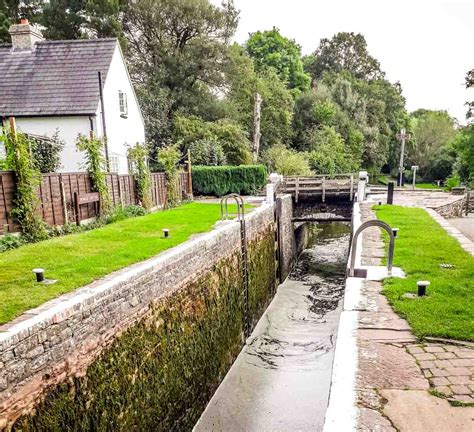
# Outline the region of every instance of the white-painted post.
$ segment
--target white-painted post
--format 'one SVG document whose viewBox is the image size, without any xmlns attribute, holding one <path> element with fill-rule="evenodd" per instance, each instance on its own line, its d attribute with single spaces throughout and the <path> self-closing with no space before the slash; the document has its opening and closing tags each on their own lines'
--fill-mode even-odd
<svg viewBox="0 0 474 432">
<path fill-rule="evenodd" d="M 357 193 L 357 202 L 362 202 L 365 200 L 366 194 L 366 187 L 368 175 L 367 171 L 362 171 L 360 172 L 359 173 L 359 179 Z"/>
<path fill-rule="evenodd" d="M 266 186 L 266 200 L 267 204 L 273 205 L 274 203 L 274 197 L 275 185 L 272 183 L 268 183 Z"/>
<path fill-rule="evenodd" d="M 415 190 L 416 182 L 416 174 L 417 170 L 419 167 L 415 165 L 410 168 L 413 170 L 413 174 L 412 189 Z"/>
</svg>

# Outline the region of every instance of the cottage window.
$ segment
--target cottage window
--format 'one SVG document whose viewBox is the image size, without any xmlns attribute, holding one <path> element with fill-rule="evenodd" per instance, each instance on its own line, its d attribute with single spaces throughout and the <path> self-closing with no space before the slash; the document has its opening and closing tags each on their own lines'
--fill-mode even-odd
<svg viewBox="0 0 474 432">
<path fill-rule="evenodd" d="M 118 155 L 110 155 L 109 158 L 109 166 L 110 172 L 114 173 L 118 173 L 119 171 L 119 159 Z"/>
<path fill-rule="evenodd" d="M 120 113 L 121 117 L 126 118 L 127 118 L 128 114 L 128 110 L 127 95 L 125 92 L 121 91 L 119 91 L 119 101 Z"/>
</svg>

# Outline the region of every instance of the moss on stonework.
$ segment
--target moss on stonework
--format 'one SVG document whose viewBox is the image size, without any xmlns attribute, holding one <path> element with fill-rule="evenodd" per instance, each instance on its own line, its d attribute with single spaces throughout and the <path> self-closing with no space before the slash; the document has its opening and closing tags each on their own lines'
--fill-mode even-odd
<svg viewBox="0 0 474 432">
<path fill-rule="evenodd" d="M 173 295 L 151 305 L 148 313 L 138 322 L 116 339 L 88 368 L 85 377 L 76 378 L 50 389 L 33 414 L 19 418 L 12 429 L 27 431 L 83 431 L 87 430 L 110 431 L 180 431 L 191 430 L 242 347 L 243 317 L 242 275 L 239 250 L 231 256 L 222 260 L 202 276 Z M 254 324 L 275 292 L 275 271 L 273 230 L 270 226 L 259 238 L 249 243 L 250 308 Z"/>
</svg>

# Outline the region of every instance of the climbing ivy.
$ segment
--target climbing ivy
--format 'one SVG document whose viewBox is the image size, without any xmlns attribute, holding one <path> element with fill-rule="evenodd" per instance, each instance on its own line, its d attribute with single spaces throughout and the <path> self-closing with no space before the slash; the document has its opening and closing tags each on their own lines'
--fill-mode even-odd
<svg viewBox="0 0 474 432">
<path fill-rule="evenodd" d="M 148 210 L 152 207 L 151 194 L 151 183 L 150 172 L 147 163 L 148 151 L 145 145 L 137 143 L 135 146 L 129 148 L 127 153 L 130 164 L 131 172 L 134 178 L 136 184 L 138 199 L 141 206 Z"/>
<path fill-rule="evenodd" d="M 29 242 L 34 242 L 42 240 L 48 237 L 46 226 L 39 214 L 40 203 L 37 196 L 37 189 L 41 181 L 41 175 L 35 167 L 31 152 L 32 144 L 24 134 L 20 132 L 14 133 L 9 129 L 3 131 L 0 140 L 4 143 L 7 155 L 5 167 L 14 171 L 16 184 L 14 196 L 12 214 L 16 219 L 21 229 L 24 239 Z"/>
<path fill-rule="evenodd" d="M 166 207 L 170 208 L 175 206 L 180 202 L 179 179 L 178 163 L 180 159 L 180 154 L 175 146 L 169 146 L 159 150 L 158 155 L 158 161 L 165 173 L 167 193 Z"/>
<path fill-rule="evenodd" d="M 77 149 L 85 153 L 86 165 L 87 170 L 91 178 L 94 189 L 100 194 L 100 216 L 105 217 L 112 211 L 112 205 L 107 186 L 106 179 L 106 173 L 104 169 L 106 164 L 104 156 L 104 144 L 102 140 L 98 138 L 87 138 L 85 135 L 79 134 L 76 144 Z"/>
</svg>

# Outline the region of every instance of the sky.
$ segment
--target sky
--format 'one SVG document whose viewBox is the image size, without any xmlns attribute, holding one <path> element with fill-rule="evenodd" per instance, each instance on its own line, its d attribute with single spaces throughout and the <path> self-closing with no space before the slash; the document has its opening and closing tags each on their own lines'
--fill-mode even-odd
<svg viewBox="0 0 474 432">
<path fill-rule="evenodd" d="M 311 53 L 316 49 L 321 38 L 331 38 L 336 32 L 361 32 L 366 38 L 369 52 L 380 61 L 382 68 L 391 82 L 400 81 L 409 111 L 421 108 L 445 110 L 464 124 L 466 109 L 464 103 L 468 100 L 474 100 L 474 90 L 465 90 L 464 81 L 467 70 L 474 69 L 474 0 L 245 0 L 234 0 L 234 4 L 240 11 L 240 23 L 234 39 L 240 43 L 245 42 L 251 32 L 270 29 L 274 26 L 285 36 L 295 40 L 302 48 L 302 54 Z M 220 4 L 221 0 L 210 0 L 215 4 Z"/>
</svg>

